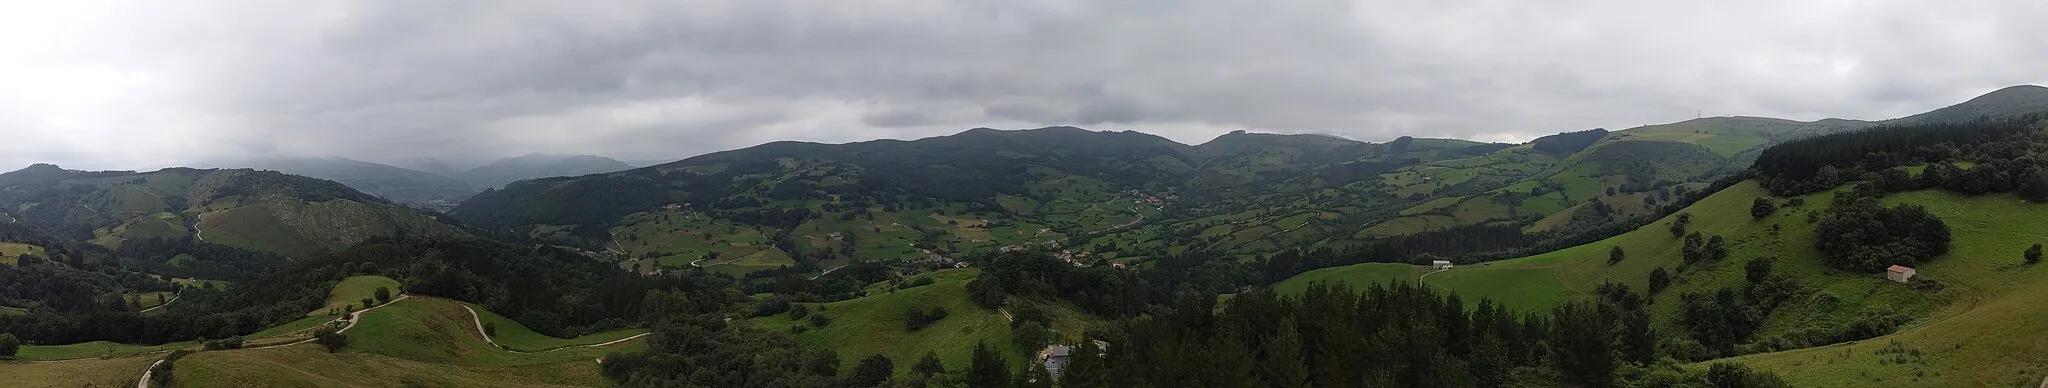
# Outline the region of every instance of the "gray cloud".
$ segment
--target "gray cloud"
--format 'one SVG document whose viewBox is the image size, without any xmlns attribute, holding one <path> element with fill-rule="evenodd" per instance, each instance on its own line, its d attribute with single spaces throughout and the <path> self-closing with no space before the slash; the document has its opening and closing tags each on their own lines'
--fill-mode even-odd
<svg viewBox="0 0 2048 388">
<path fill-rule="evenodd" d="M 836 142 L 943 135 L 967 128 L 1066 125 L 1147 131 L 1194 143 L 1233 129 L 1332 134 L 1368 141 L 1407 135 L 1517 141 L 1548 133 L 1597 127 L 1620 128 L 1692 118 L 1695 112 L 1814 119 L 1829 117 L 1881 119 L 1921 112 L 2012 84 L 2048 82 L 2048 27 L 2034 21 L 2048 5 L 2019 1 L 1958 5 L 1909 2 L 1721 2 L 1678 4 L 1617 1 L 1528 2 L 1123 0 L 830 2 L 756 0 L 657 2 L 250 2 L 45 5 L 0 14 L 0 115 L 0 167 L 46 161 L 81 167 L 142 169 L 203 159 L 282 154 L 392 160 L 429 156 L 461 161 L 530 153 L 593 153 L 628 159 L 675 158 L 785 139 Z"/>
</svg>

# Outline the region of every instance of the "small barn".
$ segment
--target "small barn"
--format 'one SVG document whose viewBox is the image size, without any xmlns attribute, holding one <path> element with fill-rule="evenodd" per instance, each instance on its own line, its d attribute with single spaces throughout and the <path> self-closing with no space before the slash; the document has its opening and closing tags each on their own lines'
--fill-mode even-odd
<svg viewBox="0 0 2048 388">
<path fill-rule="evenodd" d="M 1432 261 L 1431 268 L 1439 270 L 1444 270 L 1451 269 L 1453 266 L 1452 262 L 1447 260 L 1436 260 Z"/>
<path fill-rule="evenodd" d="M 1911 278 L 1916 275 L 1917 271 L 1913 268 L 1899 265 L 1892 265 L 1887 269 L 1886 278 L 1889 280 L 1901 283 L 1910 283 Z"/>
</svg>

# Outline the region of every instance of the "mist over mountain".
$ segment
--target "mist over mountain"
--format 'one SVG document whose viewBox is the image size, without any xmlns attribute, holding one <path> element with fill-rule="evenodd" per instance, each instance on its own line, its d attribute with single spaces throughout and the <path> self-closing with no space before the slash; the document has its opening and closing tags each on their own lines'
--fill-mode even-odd
<svg viewBox="0 0 2048 388">
<path fill-rule="evenodd" d="M 443 210 L 450 208 L 477 192 L 469 184 L 438 174 L 387 165 L 344 158 L 273 158 L 228 162 L 201 163 L 200 167 L 247 168 L 275 171 L 338 182 L 368 194 L 385 198 L 396 202 Z"/>
<path fill-rule="evenodd" d="M 531 154 L 522 156 L 501 159 L 468 170 L 460 175 L 463 180 L 478 188 L 496 188 L 515 181 L 538 178 L 573 176 L 620 171 L 634 168 L 634 166 L 606 157 L 591 155 L 548 154 Z"/>
</svg>

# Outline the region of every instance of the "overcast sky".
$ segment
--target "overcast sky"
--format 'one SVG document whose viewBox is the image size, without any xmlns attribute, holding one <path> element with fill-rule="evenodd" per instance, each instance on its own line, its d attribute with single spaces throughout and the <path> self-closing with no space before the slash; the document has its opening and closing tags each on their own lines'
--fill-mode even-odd
<svg viewBox="0 0 2048 388">
<path fill-rule="evenodd" d="M 1056 125 L 1142 130 L 1192 144 L 1231 130 L 1329 134 L 1380 142 L 1402 135 L 1517 142 L 1548 133 L 1602 127 L 1617 129 L 1723 113 L 1811 120 L 1828 117 L 1884 119 L 1930 110 L 2008 85 L 2048 83 L 2048 2 L 1802 1 L 1157 1 L 879 0 L 845 1 L 263 1 L 9 2 L 0 17 L 0 171 L 44 161 L 76 168 L 148 169 L 199 160 L 278 155 L 339 156 L 382 162 L 429 156 L 461 162 L 532 153 L 590 153 L 625 159 L 677 158 L 779 140 L 837 142 L 944 135 L 975 127 L 1026 128 Z"/>
</svg>

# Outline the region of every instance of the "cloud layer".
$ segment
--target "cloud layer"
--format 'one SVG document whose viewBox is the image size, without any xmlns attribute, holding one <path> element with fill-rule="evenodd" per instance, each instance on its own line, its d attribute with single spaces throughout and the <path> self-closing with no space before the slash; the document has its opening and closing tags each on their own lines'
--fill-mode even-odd
<svg viewBox="0 0 2048 388">
<path fill-rule="evenodd" d="M 1929 110 L 2004 86 L 2048 82 L 2047 3 L 2020 1 L 1956 4 L 1868 1 L 1656 3 L 1623 1 L 1528 2 L 1119 0 L 1091 1 L 906 0 L 844 1 L 748 1 L 576 2 L 149 2 L 37 5 L 0 14 L 0 167 L 52 161 L 74 167 L 145 169 L 200 160 L 256 156 L 345 156 L 382 162 L 426 156 L 468 161 L 536 152 L 601 154 L 626 159 L 675 158 L 778 140 L 838 142 L 943 135 L 978 126 L 1015 128 L 1060 125 L 1149 131 L 1194 144 L 1231 129 L 1326 133 L 1375 142 L 1406 135 L 1518 142 L 1541 134 L 1598 127 L 1622 128 L 1725 113 L 1811 120 L 1826 117 L 1884 119 Z"/>
</svg>

